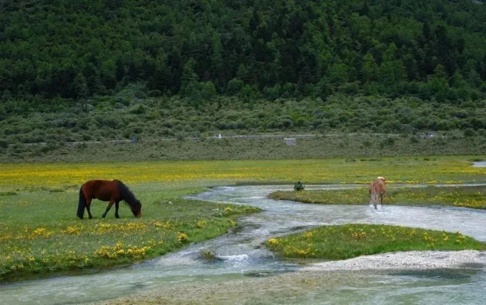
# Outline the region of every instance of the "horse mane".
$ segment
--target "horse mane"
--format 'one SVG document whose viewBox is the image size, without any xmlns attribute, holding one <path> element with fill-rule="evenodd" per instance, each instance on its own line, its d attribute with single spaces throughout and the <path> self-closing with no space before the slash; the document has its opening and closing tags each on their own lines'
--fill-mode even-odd
<svg viewBox="0 0 486 305">
<path fill-rule="evenodd" d="M 113 180 L 117 183 L 119 190 L 120 194 L 123 200 L 129 204 L 132 207 L 139 204 L 139 202 L 129 188 L 122 182 L 118 180 Z"/>
</svg>

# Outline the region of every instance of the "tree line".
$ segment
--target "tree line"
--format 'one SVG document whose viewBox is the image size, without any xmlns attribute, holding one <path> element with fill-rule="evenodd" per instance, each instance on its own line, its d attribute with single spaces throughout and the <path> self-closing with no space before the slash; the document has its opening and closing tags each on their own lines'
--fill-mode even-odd
<svg viewBox="0 0 486 305">
<path fill-rule="evenodd" d="M 58 97 L 70 100 L 84 100 L 96 96 L 114 95 L 130 84 L 143 84 L 149 96 L 183 96 L 197 106 L 217 96 L 237 96 L 243 99 L 263 98 L 267 99 L 313 97 L 326 101 L 328 97 L 336 94 L 359 95 L 378 95 L 394 98 L 406 95 L 439 102 L 473 101 L 484 99 L 486 95 L 486 9 L 483 1 L 457 0 L 452 1 L 376 0 L 325 1 L 215 0 L 160 1 L 120 0 L 59 0 L 47 1 L 25 0 L 21 1 L 1 1 L 0 6 L 0 93 L 2 100 L 23 99 L 40 101 Z"/>
</svg>

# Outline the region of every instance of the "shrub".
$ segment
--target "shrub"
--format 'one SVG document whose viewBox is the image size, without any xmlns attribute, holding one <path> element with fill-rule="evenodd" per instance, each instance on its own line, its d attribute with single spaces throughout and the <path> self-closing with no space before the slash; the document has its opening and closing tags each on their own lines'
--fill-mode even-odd
<svg viewBox="0 0 486 305">
<path fill-rule="evenodd" d="M 135 114 L 145 114 L 146 110 L 146 107 L 143 105 L 139 104 L 134 107 L 130 109 L 130 113 Z"/>
<path fill-rule="evenodd" d="M 299 180 L 296 184 L 295 182 L 294 189 L 296 191 L 300 191 L 304 190 L 305 187 Z"/>
<path fill-rule="evenodd" d="M 473 129 L 469 128 L 468 128 L 464 130 L 464 136 L 467 137 L 472 137 L 476 135 L 476 133 Z"/>
<path fill-rule="evenodd" d="M 230 95 L 235 95 L 239 93 L 242 88 L 244 84 L 244 82 L 243 81 L 236 78 L 234 78 L 228 82 L 227 86 L 226 93 Z"/>
<path fill-rule="evenodd" d="M 148 92 L 148 96 L 151 97 L 160 97 L 162 94 L 160 90 L 152 90 Z"/>
</svg>

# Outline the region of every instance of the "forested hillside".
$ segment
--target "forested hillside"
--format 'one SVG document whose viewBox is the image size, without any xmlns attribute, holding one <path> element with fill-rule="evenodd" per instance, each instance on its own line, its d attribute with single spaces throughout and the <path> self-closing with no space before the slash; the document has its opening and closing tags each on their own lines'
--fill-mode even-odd
<svg viewBox="0 0 486 305">
<path fill-rule="evenodd" d="M 321 1 L 225 0 L 150 1 L 130 0 L 59 0 L 47 1 L 25 0 L 21 1 L 2 1 L 0 5 L 0 91 L 4 97 L 83 98 L 95 95 L 110 95 L 132 82 L 143 82 L 152 95 L 169 95 L 180 94 L 197 100 L 220 94 L 228 95 L 261 96 L 268 98 L 314 96 L 323 99 L 338 92 L 349 94 L 383 94 L 391 96 L 414 95 L 426 99 L 448 100 L 484 98 L 486 75 L 486 9 L 482 1 L 460 0 L 451 1 L 439 0 L 418 1 L 412 0 L 333 0 Z"/>
<path fill-rule="evenodd" d="M 139 139 L 206 137 L 221 133 L 225 134 L 362 132 L 375 133 L 402 133 L 420 139 L 419 132 L 449 132 L 468 137 L 486 137 L 486 6 L 483 1 L 461 0 L 325 0 L 280 1 L 266 0 L 169 0 L 165 1 L 133 0 L 18 0 L 0 1 L 0 146 L 5 154 L 18 155 L 31 143 L 49 143 L 47 150 L 56 147 L 55 143 Z"/>
</svg>

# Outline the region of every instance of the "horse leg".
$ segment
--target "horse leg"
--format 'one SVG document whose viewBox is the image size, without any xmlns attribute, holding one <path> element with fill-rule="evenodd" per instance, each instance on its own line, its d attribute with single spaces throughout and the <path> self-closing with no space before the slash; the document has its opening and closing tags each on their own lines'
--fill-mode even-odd
<svg viewBox="0 0 486 305">
<path fill-rule="evenodd" d="M 115 204 L 115 216 L 116 218 L 120 218 L 118 213 L 119 207 L 119 201 L 116 201 Z"/>
<path fill-rule="evenodd" d="M 110 201 L 105 211 L 102 215 L 102 218 L 105 218 L 107 214 L 111 208 L 114 203 L 114 201 L 110 200 Z"/>
<path fill-rule="evenodd" d="M 373 193 L 372 197 L 373 199 L 373 203 L 375 210 L 377 209 L 377 205 L 378 197 L 377 199 L 378 194 L 377 193 Z"/>
<path fill-rule="evenodd" d="M 86 209 L 88 213 L 89 219 L 92 219 L 93 218 L 91 213 L 90 211 L 90 207 L 92 199 L 88 199 L 90 200 L 87 200 L 86 205 Z"/>
</svg>

